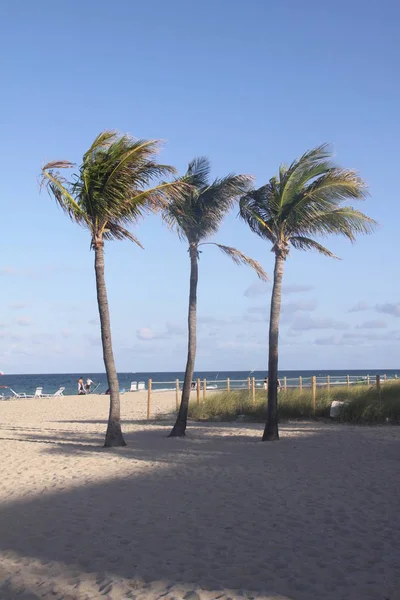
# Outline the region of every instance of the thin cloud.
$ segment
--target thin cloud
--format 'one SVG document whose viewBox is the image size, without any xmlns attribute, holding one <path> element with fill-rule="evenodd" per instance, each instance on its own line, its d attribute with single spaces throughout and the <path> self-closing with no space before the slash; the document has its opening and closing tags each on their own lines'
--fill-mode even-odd
<svg viewBox="0 0 400 600">
<path fill-rule="evenodd" d="M 245 290 L 244 295 L 246 297 L 251 297 L 249 298 L 255 297 L 262 296 L 267 294 L 270 293 L 270 288 L 268 284 L 263 282 L 259 282 L 252 284 Z"/>
<path fill-rule="evenodd" d="M 381 320 L 370 320 L 372 321 L 367 321 L 361 324 L 356 326 L 356 329 L 379 329 L 387 327 L 387 323 Z"/>
<path fill-rule="evenodd" d="M 29 326 L 32 324 L 31 320 L 27 317 L 22 317 L 15 320 L 16 324 L 17 324 L 24 327 Z"/>
<path fill-rule="evenodd" d="M 247 312 L 251 314 L 263 314 L 267 313 L 268 308 L 265 306 L 258 307 L 256 306 L 252 306 L 254 307 L 249 307 L 247 308 Z"/>
<path fill-rule="evenodd" d="M 165 335 L 158 333 L 154 332 L 151 328 L 141 328 L 137 330 L 136 335 L 139 340 L 144 341 L 149 341 L 157 339 L 162 339 L 166 336 Z"/>
<path fill-rule="evenodd" d="M 268 346 L 266 343 L 262 343 L 254 341 L 247 341 L 230 340 L 221 342 L 216 346 L 220 349 L 229 350 L 245 350 L 256 349 L 267 348 Z"/>
<path fill-rule="evenodd" d="M 22 310 L 27 308 L 28 306 L 27 304 L 21 303 L 12 303 L 14 304 L 10 304 L 9 307 L 10 310 Z"/>
<path fill-rule="evenodd" d="M 299 312 L 311 312 L 315 310 L 318 305 L 314 302 L 292 302 L 294 303 L 289 303 L 282 305 L 282 314 L 286 315 L 290 315 Z"/>
<path fill-rule="evenodd" d="M 313 285 L 301 284 L 291 284 L 287 285 L 283 285 L 283 292 L 285 295 L 290 294 L 307 292 L 312 290 L 315 289 Z"/>
<path fill-rule="evenodd" d="M 391 331 L 384 333 L 364 333 L 352 332 L 344 333 L 341 335 L 334 335 L 323 338 L 317 338 L 314 343 L 318 345 L 349 346 L 374 345 L 378 342 L 396 342 L 400 341 L 400 331 Z"/>
<path fill-rule="evenodd" d="M 316 329 L 348 329 L 349 325 L 346 323 L 338 321 L 328 318 L 313 318 L 310 316 L 306 316 L 304 317 L 300 317 L 294 320 L 290 328 L 296 331 L 306 331 Z"/>
<path fill-rule="evenodd" d="M 258 282 L 253 284 L 252 284 L 245 290 L 244 295 L 246 297 L 256 297 L 265 295 L 270 293 L 271 289 L 270 284 L 262 282 Z M 284 295 L 307 292 L 313 290 L 315 286 L 306 284 L 287 284 L 289 285 L 284 285 L 282 290 Z"/>
<path fill-rule="evenodd" d="M 4 276 L 11 275 L 16 275 L 18 271 L 17 270 L 15 267 L 9 266 L 5 266 L 0 268 L 0 275 L 6 275 Z"/>
<path fill-rule="evenodd" d="M 100 336 L 95 335 L 91 334 L 85 334 L 85 338 L 88 342 L 90 346 L 92 346 L 96 347 L 101 346 L 101 341 Z"/>
<path fill-rule="evenodd" d="M 144 341 L 161 340 L 166 339 L 170 339 L 175 336 L 182 336 L 186 334 L 186 330 L 178 324 L 168 323 L 166 325 L 166 330 L 159 332 L 147 327 L 139 328 L 136 333 L 137 339 Z"/>
<path fill-rule="evenodd" d="M 397 317 L 400 317 L 400 303 L 386 303 L 384 304 L 379 304 L 375 306 L 375 310 L 380 313 L 382 313 Z"/>
<path fill-rule="evenodd" d="M 370 308 L 368 304 L 364 302 L 361 301 L 348 310 L 349 313 L 365 311 L 369 309 Z"/>
<path fill-rule="evenodd" d="M 263 314 L 259 314 L 255 313 L 257 314 L 246 314 L 243 316 L 243 320 L 250 323 L 258 323 L 267 322 L 268 319 L 267 314 L 261 315 Z"/>
<path fill-rule="evenodd" d="M 360 333 L 352 332 L 344 333 L 343 336 L 344 339 L 355 339 L 367 341 L 396 341 L 400 340 L 400 332 L 396 330 L 392 330 L 384 333 Z"/>
<path fill-rule="evenodd" d="M 227 324 L 227 320 L 218 318 L 211 316 L 201 316 L 197 318 L 197 323 L 200 325 L 210 325 L 219 326 Z"/>
<path fill-rule="evenodd" d="M 186 329 L 180 325 L 168 322 L 166 325 L 167 334 L 173 336 L 171 335 L 175 335 L 182 336 L 186 334 Z"/>
</svg>

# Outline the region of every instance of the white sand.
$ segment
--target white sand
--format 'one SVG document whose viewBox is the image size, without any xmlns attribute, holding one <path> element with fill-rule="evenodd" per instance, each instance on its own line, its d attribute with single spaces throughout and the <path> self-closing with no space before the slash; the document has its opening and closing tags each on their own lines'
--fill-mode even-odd
<svg viewBox="0 0 400 600">
<path fill-rule="evenodd" d="M 165 439 L 169 428 L 165 422 L 138 422 L 146 413 L 146 394 L 126 394 L 121 401 L 127 449 L 102 450 L 108 398 L 98 396 L 0 402 L 1 475 L 0 480 L 0 600 L 20 599 L 151 599 L 155 598 L 197 600 L 248 598 L 299 600 L 398 600 L 400 596 L 400 428 L 391 427 L 373 428 L 304 423 L 283 425 L 281 442 L 269 444 L 259 442 L 261 427 L 241 424 L 190 425 L 190 435 L 184 440 Z M 176 401 L 173 394 L 160 395 L 155 404 L 161 412 Z"/>
</svg>

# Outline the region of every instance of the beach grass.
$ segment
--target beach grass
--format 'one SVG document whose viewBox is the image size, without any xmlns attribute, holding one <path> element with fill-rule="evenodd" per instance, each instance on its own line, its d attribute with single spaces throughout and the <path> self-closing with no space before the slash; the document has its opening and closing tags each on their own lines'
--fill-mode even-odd
<svg viewBox="0 0 400 600">
<path fill-rule="evenodd" d="M 387 382 L 382 387 L 379 396 L 375 386 L 368 386 L 363 385 L 348 387 L 317 388 L 315 408 L 311 389 L 291 389 L 279 392 L 278 405 L 279 420 L 300 419 L 329 418 L 331 404 L 334 400 L 341 401 L 345 403 L 340 409 L 337 420 L 342 422 L 357 423 L 400 423 L 400 382 Z M 257 422 L 263 422 L 266 416 L 267 400 L 267 393 L 263 390 L 256 390 L 254 403 L 248 390 L 232 390 L 214 393 L 210 395 L 202 402 L 198 404 L 191 402 L 189 410 L 189 417 L 195 421 L 214 420 L 224 421 L 243 420 Z"/>
</svg>

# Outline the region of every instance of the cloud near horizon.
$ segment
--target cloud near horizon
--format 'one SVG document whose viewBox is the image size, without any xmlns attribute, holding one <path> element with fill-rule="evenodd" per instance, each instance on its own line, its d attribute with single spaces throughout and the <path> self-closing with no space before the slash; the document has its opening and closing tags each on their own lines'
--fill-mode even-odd
<svg viewBox="0 0 400 600">
<path fill-rule="evenodd" d="M 306 331 L 316 329 L 338 329 L 343 330 L 349 328 L 348 324 L 343 322 L 337 321 L 333 319 L 329 318 L 314 318 L 310 316 L 306 316 L 304 317 L 299 317 L 292 322 L 291 329 L 297 331 Z"/>
<path fill-rule="evenodd" d="M 396 342 L 400 340 L 400 331 L 390 331 L 385 333 L 358 333 L 352 332 L 344 333 L 341 335 L 335 335 L 324 338 L 318 338 L 313 342 L 317 345 L 328 345 L 343 346 L 348 345 L 352 346 L 357 345 L 362 345 L 367 342 L 373 342 L 374 344 L 377 342 Z"/>
<path fill-rule="evenodd" d="M 387 323 L 381 320 L 370 320 L 372 321 L 367 321 L 363 323 L 356 326 L 356 329 L 379 329 L 387 327 Z"/>
<path fill-rule="evenodd" d="M 28 317 L 21 317 L 17 319 L 16 318 L 15 322 L 17 325 L 22 326 L 24 327 L 29 326 L 33 323 L 32 322 Z"/>
<path fill-rule="evenodd" d="M 267 282 L 258 282 L 252 284 L 245 290 L 244 295 L 246 297 L 253 297 L 262 296 L 271 293 L 271 284 Z M 283 285 L 282 291 L 284 295 L 292 294 L 297 293 L 307 292 L 315 289 L 313 285 L 301 284 L 290 284 L 286 285 Z"/>
<path fill-rule="evenodd" d="M 348 310 L 349 313 L 358 312 L 369 310 L 370 307 L 369 306 L 366 302 L 361 301 Z"/>
<path fill-rule="evenodd" d="M 168 322 L 166 325 L 166 330 L 161 332 L 157 332 L 150 328 L 145 327 L 137 329 L 136 336 L 139 340 L 144 341 L 158 340 L 169 339 L 174 336 L 180 336 L 185 335 L 186 332 L 184 328 L 179 325 Z"/>
<path fill-rule="evenodd" d="M 27 304 L 23 303 L 13 303 L 9 305 L 9 309 L 12 310 L 22 310 L 27 308 L 28 306 Z"/>
<path fill-rule="evenodd" d="M 382 313 L 397 317 L 400 317 L 400 303 L 386 303 L 384 304 L 379 304 L 375 306 L 375 310 L 380 313 Z"/>
</svg>

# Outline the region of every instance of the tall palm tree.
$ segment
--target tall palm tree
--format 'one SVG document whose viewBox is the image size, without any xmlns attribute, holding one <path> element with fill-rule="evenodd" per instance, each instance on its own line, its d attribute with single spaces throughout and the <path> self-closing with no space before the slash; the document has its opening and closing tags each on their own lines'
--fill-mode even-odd
<svg viewBox="0 0 400 600">
<path fill-rule="evenodd" d="M 177 231 L 180 238 L 188 244 L 188 248 L 190 260 L 190 281 L 188 323 L 188 353 L 180 406 L 176 422 L 169 437 L 180 437 L 185 436 L 191 387 L 194 370 L 196 352 L 197 296 L 199 247 L 212 244 L 217 246 L 222 252 L 231 257 L 236 264 L 245 264 L 253 268 L 261 279 L 267 278 L 261 266 L 254 260 L 246 256 L 237 249 L 205 240 L 218 231 L 220 224 L 239 196 L 248 190 L 252 180 L 249 175 L 228 175 L 210 182 L 210 163 L 207 158 L 201 157 L 190 162 L 186 173 L 180 180 L 190 185 L 182 195 L 171 201 L 163 212 L 163 217 L 169 226 Z"/>
<path fill-rule="evenodd" d="M 364 214 L 348 206 L 341 206 L 346 199 L 361 200 L 367 195 L 366 185 L 355 171 L 340 168 L 332 162 L 332 156 L 327 145 L 321 145 L 307 152 L 289 166 L 281 165 L 278 175 L 270 179 L 267 184 L 244 195 L 240 201 L 240 216 L 256 234 L 272 243 L 272 251 L 275 255 L 275 263 L 270 315 L 268 375 L 268 409 L 263 441 L 278 440 L 278 345 L 282 282 L 285 261 L 289 255 L 290 247 L 301 250 L 314 250 L 326 256 L 337 258 L 334 254 L 314 239 L 314 236 L 326 236 L 332 234 L 343 235 L 354 243 L 356 234 L 365 234 L 371 232 L 376 222 Z"/>
<path fill-rule="evenodd" d="M 177 198 L 180 190 L 184 185 L 180 182 L 164 183 L 149 188 L 152 179 L 176 172 L 171 166 L 158 164 L 154 158 L 160 147 L 160 142 L 156 140 L 135 140 L 126 134 L 122 136 L 112 131 L 105 131 L 97 136 L 89 150 L 83 156 L 82 163 L 69 182 L 58 171 L 64 168 L 74 168 L 74 164 L 68 161 L 51 161 L 42 168 L 42 183 L 72 221 L 88 229 L 95 258 L 95 273 L 104 363 L 110 392 L 110 408 L 105 443 L 105 447 L 126 445 L 121 431 L 119 385 L 112 348 L 110 319 L 104 272 L 104 242 L 110 240 L 129 240 L 141 246 L 135 236 L 126 229 L 127 225 L 140 217 L 148 210 L 155 210 L 166 205 L 169 199 Z"/>
</svg>

